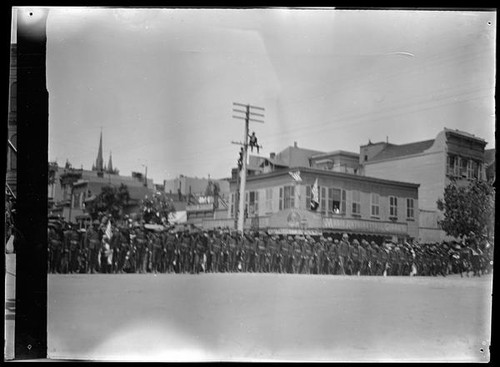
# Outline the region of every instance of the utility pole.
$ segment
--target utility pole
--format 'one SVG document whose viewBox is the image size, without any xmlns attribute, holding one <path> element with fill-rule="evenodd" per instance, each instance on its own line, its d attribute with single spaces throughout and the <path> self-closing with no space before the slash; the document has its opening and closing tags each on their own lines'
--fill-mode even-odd
<svg viewBox="0 0 500 367">
<path fill-rule="evenodd" d="M 261 113 L 252 112 L 255 110 L 264 111 L 266 110 L 261 107 L 252 106 L 248 104 L 232 103 L 237 108 L 233 108 L 233 112 L 241 114 L 242 115 L 231 116 L 234 118 L 245 120 L 244 137 L 243 142 L 233 142 L 231 143 L 243 146 L 243 153 L 242 166 L 240 171 L 240 175 L 239 203 L 237 229 L 243 236 L 245 213 L 244 207 L 245 197 L 245 191 L 247 171 L 247 156 L 249 132 L 249 121 L 263 123 L 265 121 L 257 119 L 253 118 L 254 116 L 262 118 L 265 116 Z M 242 107 L 246 110 L 237 109 Z"/>
</svg>

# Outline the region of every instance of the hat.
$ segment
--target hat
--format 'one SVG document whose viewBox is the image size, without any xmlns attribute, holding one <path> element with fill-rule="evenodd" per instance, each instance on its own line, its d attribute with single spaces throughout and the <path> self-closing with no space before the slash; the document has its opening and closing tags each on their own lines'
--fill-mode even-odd
<svg viewBox="0 0 500 367">
<path fill-rule="evenodd" d="M 344 233 L 342 236 L 343 239 L 347 239 L 349 237 L 347 233 Z"/>
<path fill-rule="evenodd" d="M 332 242 L 332 238 L 330 237 L 328 237 L 327 240 L 328 242 Z"/>
<path fill-rule="evenodd" d="M 352 243 L 356 245 L 359 245 L 359 241 L 356 239 L 354 239 Z"/>
</svg>

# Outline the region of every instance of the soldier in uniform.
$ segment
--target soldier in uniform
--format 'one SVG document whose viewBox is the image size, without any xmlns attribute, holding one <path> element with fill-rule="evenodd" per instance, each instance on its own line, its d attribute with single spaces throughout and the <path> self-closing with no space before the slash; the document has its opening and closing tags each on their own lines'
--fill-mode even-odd
<svg viewBox="0 0 500 367">
<path fill-rule="evenodd" d="M 332 239 L 332 241 L 329 246 L 328 254 L 330 266 L 329 274 L 335 275 L 338 274 L 340 270 L 339 261 L 339 251 L 340 241 L 337 239 Z"/>
<path fill-rule="evenodd" d="M 378 255 L 379 260 L 381 265 L 380 266 L 380 274 L 384 276 L 387 276 L 389 267 L 390 267 L 389 262 L 389 250 L 387 245 L 383 244 L 379 250 Z"/>
<path fill-rule="evenodd" d="M 284 262 L 284 258 L 286 255 L 286 240 L 283 238 L 279 238 L 276 243 L 275 265 L 275 272 L 279 273 L 283 273 L 284 269 L 283 262 Z"/>
<path fill-rule="evenodd" d="M 152 233 L 150 241 L 151 245 L 150 244 L 151 252 L 151 271 L 156 274 L 157 273 L 161 272 L 161 263 L 163 251 L 162 240 L 159 233 Z"/>
<path fill-rule="evenodd" d="M 368 249 L 367 251 L 368 246 L 368 242 L 364 239 L 362 239 L 360 244 L 359 251 L 360 270 L 360 274 L 363 275 L 367 275 L 368 273 Z"/>
<path fill-rule="evenodd" d="M 225 272 L 232 271 L 231 268 L 232 267 L 230 254 L 234 252 L 231 249 L 231 245 L 233 245 L 235 249 L 237 246 L 236 242 L 237 240 L 236 239 L 231 237 L 226 240 L 222 240 L 221 243 L 221 272 Z M 236 261 L 236 259 L 232 261 Z"/>
<path fill-rule="evenodd" d="M 127 227 L 122 226 L 118 228 L 118 232 L 115 236 L 116 245 L 117 249 L 116 254 L 116 273 L 123 273 L 126 260 L 129 249 L 129 235 Z M 113 260 L 115 260 L 115 254 L 113 254 Z"/>
<path fill-rule="evenodd" d="M 70 245 L 71 229 L 71 225 L 70 223 L 66 223 L 62 235 L 62 241 L 61 264 L 61 272 L 63 273 L 67 273 L 71 271 L 70 263 Z"/>
<path fill-rule="evenodd" d="M 358 240 L 354 239 L 351 246 L 350 247 L 350 255 L 352 267 L 351 268 L 351 275 L 355 275 L 359 276 L 360 274 L 361 269 L 360 250 L 360 244 Z"/>
<path fill-rule="evenodd" d="M 94 274 L 98 269 L 98 255 L 100 247 L 100 233 L 98 230 L 99 221 L 95 220 L 92 225 L 88 230 L 86 236 L 87 243 L 87 247 L 89 252 L 89 271 Z"/>
<path fill-rule="evenodd" d="M 332 260 L 330 254 L 330 250 L 333 246 L 333 240 L 330 236 L 325 239 L 323 237 L 320 241 L 321 248 L 319 249 L 321 250 L 320 257 L 321 264 L 320 273 L 323 274 L 330 274 L 331 272 L 332 264 Z"/>
<path fill-rule="evenodd" d="M 270 272 L 270 237 L 268 234 L 264 234 L 262 238 L 261 237 L 259 243 L 258 247 L 259 263 L 259 272 L 263 272 L 266 273 Z"/>
<path fill-rule="evenodd" d="M 350 256 L 349 249 L 350 251 L 350 244 L 348 238 L 348 236 L 345 232 L 342 236 L 342 240 L 340 241 L 339 248 L 339 260 L 340 274 L 344 275 L 346 274 L 346 270 L 348 270 L 348 264 Z"/>
<path fill-rule="evenodd" d="M 250 272 L 257 272 L 258 263 L 259 259 L 258 255 L 259 247 L 259 241 L 258 237 L 255 237 L 255 239 L 253 243 L 249 241 L 248 244 L 248 253 L 247 251 L 248 264 L 247 271 Z"/>
<path fill-rule="evenodd" d="M 467 240 L 467 244 L 470 250 L 471 269 L 473 273 L 473 276 L 481 276 L 481 261 L 482 251 L 479 247 L 479 242 L 474 232 L 471 231 L 468 236 Z"/>
<path fill-rule="evenodd" d="M 401 246 L 400 259 L 400 275 L 409 275 L 410 271 L 411 271 L 409 261 L 410 261 L 408 249 L 408 244 L 406 243 Z"/>
<path fill-rule="evenodd" d="M 101 272 L 104 273 L 111 273 L 112 263 L 112 250 L 110 244 L 110 239 L 106 236 L 104 236 L 102 240 L 101 255 Z"/>
<path fill-rule="evenodd" d="M 79 237 L 76 228 L 69 224 L 68 230 L 64 233 L 66 244 L 66 248 L 69 249 L 69 259 L 68 269 L 69 273 L 73 273 L 77 272 L 78 268 L 78 261 L 79 241 Z"/>
<path fill-rule="evenodd" d="M 112 259 L 111 272 L 113 273 L 117 273 L 118 271 L 118 262 L 120 255 L 120 246 L 119 229 L 116 225 L 112 230 L 112 236 L 109 243 L 111 248 L 112 254 Z"/>
<path fill-rule="evenodd" d="M 220 260 L 222 249 L 221 251 L 220 239 L 214 236 L 211 240 L 212 242 L 212 261 L 211 266 L 212 272 L 219 272 L 220 270 Z"/>
<path fill-rule="evenodd" d="M 147 257 L 147 252 L 148 250 L 146 233 L 143 225 L 138 226 L 135 231 L 136 259 L 136 270 L 140 273 L 146 273 Z"/>
<path fill-rule="evenodd" d="M 400 246 L 398 245 L 394 245 L 391 250 L 389 260 L 391 265 L 390 270 L 390 275 L 396 275 L 396 276 L 400 275 L 400 270 L 401 266 L 400 261 Z"/>
<path fill-rule="evenodd" d="M 173 261 L 174 263 L 175 247 L 175 236 L 172 232 L 168 232 L 165 237 L 166 254 L 165 265 L 165 270 L 168 274 L 174 271 L 174 266 Z"/>
<path fill-rule="evenodd" d="M 286 266 L 286 272 L 289 273 L 293 273 L 294 271 L 294 249 L 296 242 L 292 237 L 289 237 L 289 240 L 287 244 L 288 250 L 288 256 Z"/>
<path fill-rule="evenodd" d="M 50 253 L 49 262 L 49 271 L 52 273 L 60 273 L 60 265 L 62 245 L 62 240 L 60 231 L 58 227 L 54 224 L 54 225 L 49 227 L 48 236 Z"/>
</svg>

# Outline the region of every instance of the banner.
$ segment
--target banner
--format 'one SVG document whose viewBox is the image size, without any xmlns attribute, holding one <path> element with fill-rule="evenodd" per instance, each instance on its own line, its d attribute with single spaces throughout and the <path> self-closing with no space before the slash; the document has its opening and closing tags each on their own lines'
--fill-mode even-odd
<svg viewBox="0 0 500 367">
<path fill-rule="evenodd" d="M 313 186 L 311 190 L 311 201 L 310 206 L 312 208 L 310 209 L 316 211 L 319 206 L 319 195 L 318 180 L 316 177 L 316 179 Z"/>
</svg>

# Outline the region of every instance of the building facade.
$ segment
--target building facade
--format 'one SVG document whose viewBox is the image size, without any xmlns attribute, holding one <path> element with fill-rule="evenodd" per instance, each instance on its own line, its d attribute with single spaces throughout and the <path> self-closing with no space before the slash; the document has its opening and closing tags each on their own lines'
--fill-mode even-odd
<svg viewBox="0 0 500 367">
<path fill-rule="evenodd" d="M 130 210 L 133 210 L 135 205 L 147 195 L 155 192 L 155 187 L 151 178 L 145 181 L 143 177 L 123 176 L 115 174 L 105 173 L 101 175 L 98 171 L 79 169 L 75 169 L 71 167 L 57 167 L 52 163 L 52 169 L 54 172 L 54 178 L 48 188 L 49 206 L 49 214 L 54 215 L 59 215 L 67 221 L 74 221 L 80 216 L 85 215 L 85 203 L 87 203 L 101 193 L 103 187 L 110 186 L 118 188 L 122 184 L 127 186 L 131 199 L 131 206 Z"/>
<path fill-rule="evenodd" d="M 419 219 L 418 194 L 418 185 L 320 169 L 305 167 L 294 167 L 247 177 L 245 194 L 245 228 L 265 230 L 278 234 L 302 234 L 319 235 L 328 233 L 334 236 L 346 233 L 359 237 L 367 237 L 400 241 L 406 239 L 418 238 Z M 238 186 L 236 180 L 232 180 L 230 188 L 231 192 L 229 210 L 223 215 L 226 217 L 203 222 L 205 227 L 233 227 L 237 217 L 238 203 Z M 315 210 L 311 209 L 313 186 L 317 180 L 320 206 Z M 293 172 L 296 178 L 292 177 Z"/>
<path fill-rule="evenodd" d="M 420 223 L 419 242 L 436 242 L 449 239 L 439 225 L 442 214 L 437 208 L 437 200 L 443 197 L 445 187 L 453 180 L 460 185 L 466 185 L 472 180 L 477 179 L 486 180 L 485 149 L 486 141 L 471 134 L 459 130 L 444 129 L 434 139 L 401 145 L 391 144 L 387 142 L 375 143 L 369 143 L 360 147 L 360 172 L 365 176 L 419 183 L 419 201 Z"/>
<path fill-rule="evenodd" d="M 130 204 L 127 210 L 131 212 L 138 208 L 140 200 L 144 199 L 145 195 L 149 195 L 155 192 L 155 186 L 152 179 L 148 179 L 143 173 L 133 172 L 131 176 L 126 176 L 118 175 L 119 171 L 113 166 L 111 154 L 107 166 L 104 163 L 102 141 L 102 132 L 101 132 L 96 160 L 91 170 L 77 169 L 73 168 L 68 161 L 63 168 L 54 162 L 49 163 L 49 182 L 48 187 L 49 215 L 58 215 L 68 221 L 73 221 L 86 215 L 85 208 L 85 204 L 92 200 L 101 193 L 103 187 L 110 186 L 117 188 L 123 185 L 127 186 L 130 197 Z"/>
</svg>

